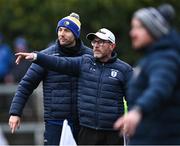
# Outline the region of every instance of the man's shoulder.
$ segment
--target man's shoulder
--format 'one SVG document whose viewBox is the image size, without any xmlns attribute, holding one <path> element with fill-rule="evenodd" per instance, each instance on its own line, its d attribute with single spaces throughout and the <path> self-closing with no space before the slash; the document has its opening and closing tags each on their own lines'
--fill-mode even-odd
<svg viewBox="0 0 180 146">
<path fill-rule="evenodd" d="M 133 70 L 131 65 L 130 65 L 126 62 L 119 59 L 117 59 L 115 65 L 116 69 L 120 70 L 121 71 L 126 73 L 127 72 L 132 72 L 132 70 Z"/>
<path fill-rule="evenodd" d="M 85 45 L 84 44 L 82 41 L 80 41 L 82 54 L 88 54 L 93 55 L 93 53 L 92 49 Z"/>
<path fill-rule="evenodd" d="M 84 54 L 83 56 L 82 54 L 82 58 L 83 64 L 90 63 L 91 63 L 95 62 L 94 57 L 92 55 L 88 54 Z"/>
<path fill-rule="evenodd" d="M 93 55 L 93 53 L 92 49 L 86 46 L 83 46 L 82 49 L 82 54 L 88 54 Z"/>
<path fill-rule="evenodd" d="M 56 44 L 54 44 L 50 46 L 45 49 L 40 51 L 42 53 L 46 54 L 51 55 L 55 54 L 59 52 Z"/>
<path fill-rule="evenodd" d="M 84 54 L 81 56 L 85 59 L 89 59 L 94 60 L 94 59 L 93 55 L 88 54 Z"/>
<path fill-rule="evenodd" d="M 132 68 L 131 65 L 124 61 L 119 59 L 117 59 L 117 64 L 120 65 L 124 66 L 128 68 Z"/>
</svg>

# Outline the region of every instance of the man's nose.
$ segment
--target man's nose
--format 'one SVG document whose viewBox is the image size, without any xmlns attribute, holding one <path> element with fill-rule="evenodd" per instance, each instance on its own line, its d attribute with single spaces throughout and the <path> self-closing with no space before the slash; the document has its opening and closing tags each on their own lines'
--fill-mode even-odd
<svg viewBox="0 0 180 146">
<path fill-rule="evenodd" d="M 62 29 L 59 33 L 60 36 L 63 36 L 65 31 L 63 30 Z"/>
<path fill-rule="evenodd" d="M 94 51 L 98 50 L 99 46 L 98 42 L 97 44 L 94 44 L 93 49 Z"/>
</svg>

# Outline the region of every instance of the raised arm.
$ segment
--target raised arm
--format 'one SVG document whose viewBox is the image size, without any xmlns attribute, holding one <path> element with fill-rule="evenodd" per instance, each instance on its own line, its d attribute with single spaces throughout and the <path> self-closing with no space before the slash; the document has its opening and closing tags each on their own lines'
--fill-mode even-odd
<svg viewBox="0 0 180 146">
<path fill-rule="evenodd" d="M 48 55 L 41 53 L 17 53 L 16 56 L 17 56 L 16 63 L 19 64 L 22 59 L 24 59 L 32 61 L 37 64 L 47 69 L 53 70 L 54 71 L 59 72 L 76 76 L 79 74 L 81 64 L 82 60 L 82 57 L 60 57 Z"/>
</svg>

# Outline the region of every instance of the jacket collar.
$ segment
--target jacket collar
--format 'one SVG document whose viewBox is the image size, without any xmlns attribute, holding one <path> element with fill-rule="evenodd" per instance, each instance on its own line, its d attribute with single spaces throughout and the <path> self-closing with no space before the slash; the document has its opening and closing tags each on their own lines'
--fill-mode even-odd
<svg viewBox="0 0 180 146">
<path fill-rule="evenodd" d="M 56 40 L 56 45 L 58 46 L 60 53 L 66 56 L 76 56 L 80 54 L 82 47 L 83 44 L 79 38 L 77 41 L 76 39 L 76 45 L 73 47 L 68 48 L 66 47 L 61 46 L 58 40 Z"/>
</svg>

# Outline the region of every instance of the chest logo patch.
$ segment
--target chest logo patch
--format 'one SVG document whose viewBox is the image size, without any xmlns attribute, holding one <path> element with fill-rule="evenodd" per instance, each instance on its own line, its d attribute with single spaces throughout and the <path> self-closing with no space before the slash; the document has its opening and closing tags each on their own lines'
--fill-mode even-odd
<svg viewBox="0 0 180 146">
<path fill-rule="evenodd" d="M 113 70 L 112 68 L 111 73 L 111 77 L 116 77 L 118 72 L 117 70 Z"/>
</svg>

